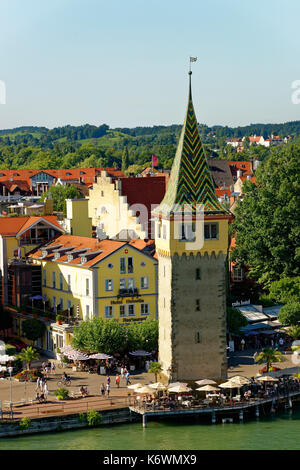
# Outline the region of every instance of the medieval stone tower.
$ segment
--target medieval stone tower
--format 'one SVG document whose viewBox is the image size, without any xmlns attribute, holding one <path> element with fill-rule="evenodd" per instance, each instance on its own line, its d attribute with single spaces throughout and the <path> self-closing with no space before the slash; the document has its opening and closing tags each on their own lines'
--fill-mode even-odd
<svg viewBox="0 0 300 470">
<path fill-rule="evenodd" d="M 195 380 L 203 378 L 219 379 L 227 377 L 226 342 L 226 264 L 228 244 L 228 222 L 230 215 L 218 201 L 200 137 L 192 100 L 191 85 L 191 71 L 190 73 L 188 106 L 166 193 L 162 203 L 152 212 L 156 222 L 156 245 L 159 261 L 159 361 L 163 368 L 163 373 L 170 381 L 179 380 Z"/>
</svg>

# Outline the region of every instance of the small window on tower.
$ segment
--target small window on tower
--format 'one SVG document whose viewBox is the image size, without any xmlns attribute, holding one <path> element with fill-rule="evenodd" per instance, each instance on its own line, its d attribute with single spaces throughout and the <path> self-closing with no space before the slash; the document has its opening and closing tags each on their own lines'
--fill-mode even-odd
<svg viewBox="0 0 300 470">
<path fill-rule="evenodd" d="M 196 271 L 196 280 L 201 280 L 201 273 L 200 268 L 197 268 Z"/>
<path fill-rule="evenodd" d="M 195 337 L 195 343 L 200 343 L 201 341 L 200 336 L 200 332 L 196 332 Z"/>
<path fill-rule="evenodd" d="M 196 299 L 196 311 L 200 311 L 200 299 Z"/>
</svg>

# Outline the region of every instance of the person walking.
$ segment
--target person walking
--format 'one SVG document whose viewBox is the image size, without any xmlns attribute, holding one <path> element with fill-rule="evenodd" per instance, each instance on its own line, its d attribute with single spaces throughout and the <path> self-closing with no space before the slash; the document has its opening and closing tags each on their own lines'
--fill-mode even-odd
<svg viewBox="0 0 300 470">
<path fill-rule="evenodd" d="M 53 361 L 51 368 L 53 373 L 55 373 L 55 364 Z"/>
<path fill-rule="evenodd" d="M 120 377 L 118 373 L 116 376 L 116 383 L 118 389 L 120 386 Z"/>
<path fill-rule="evenodd" d="M 107 376 L 106 380 L 107 384 L 110 384 L 111 381 L 110 376 Z"/>
<path fill-rule="evenodd" d="M 44 385 L 43 378 L 40 378 L 40 391 L 43 392 L 43 387 Z"/>
<path fill-rule="evenodd" d="M 103 383 L 102 384 L 100 388 L 100 391 L 103 398 L 105 395 L 105 387 Z"/>
<path fill-rule="evenodd" d="M 125 374 L 126 382 L 127 387 L 129 383 L 130 384 L 131 384 L 130 379 L 130 374 L 127 370 L 127 373 Z"/>
<path fill-rule="evenodd" d="M 108 382 L 106 385 L 106 390 L 108 398 L 109 397 L 110 391 L 110 385 Z"/>
<path fill-rule="evenodd" d="M 245 340 L 246 339 L 242 338 L 241 343 L 241 350 L 243 351 L 245 347 Z"/>
<path fill-rule="evenodd" d="M 39 390 L 40 386 L 40 377 L 38 377 L 36 383 L 36 390 Z"/>
</svg>

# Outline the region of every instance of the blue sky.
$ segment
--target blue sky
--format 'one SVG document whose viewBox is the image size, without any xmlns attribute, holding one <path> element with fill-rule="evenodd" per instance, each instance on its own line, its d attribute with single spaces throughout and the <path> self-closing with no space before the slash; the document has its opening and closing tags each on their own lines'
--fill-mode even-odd
<svg viewBox="0 0 300 470">
<path fill-rule="evenodd" d="M 105 123 L 113 127 L 183 123 L 187 100 L 189 55 L 197 56 L 198 60 L 193 66 L 193 97 L 198 121 L 209 125 L 218 124 L 233 126 L 259 122 L 282 122 L 300 119 L 300 105 L 291 103 L 292 81 L 300 79 L 300 34 L 299 30 L 300 2 L 296 0 L 126 0 L 0 0 L 0 79 L 6 83 L 6 105 L 0 105 L 0 129 L 28 125 L 55 126 Z"/>
</svg>

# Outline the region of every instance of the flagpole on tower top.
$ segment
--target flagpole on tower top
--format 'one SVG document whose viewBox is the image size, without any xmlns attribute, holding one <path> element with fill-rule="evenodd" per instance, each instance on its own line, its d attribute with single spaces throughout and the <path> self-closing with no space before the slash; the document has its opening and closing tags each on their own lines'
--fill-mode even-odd
<svg viewBox="0 0 300 470">
<path fill-rule="evenodd" d="M 196 62 L 197 61 L 197 57 L 191 57 L 190 55 L 190 62 L 189 71 L 189 75 L 190 75 L 192 74 L 191 65 L 192 62 Z"/>
</svg>

